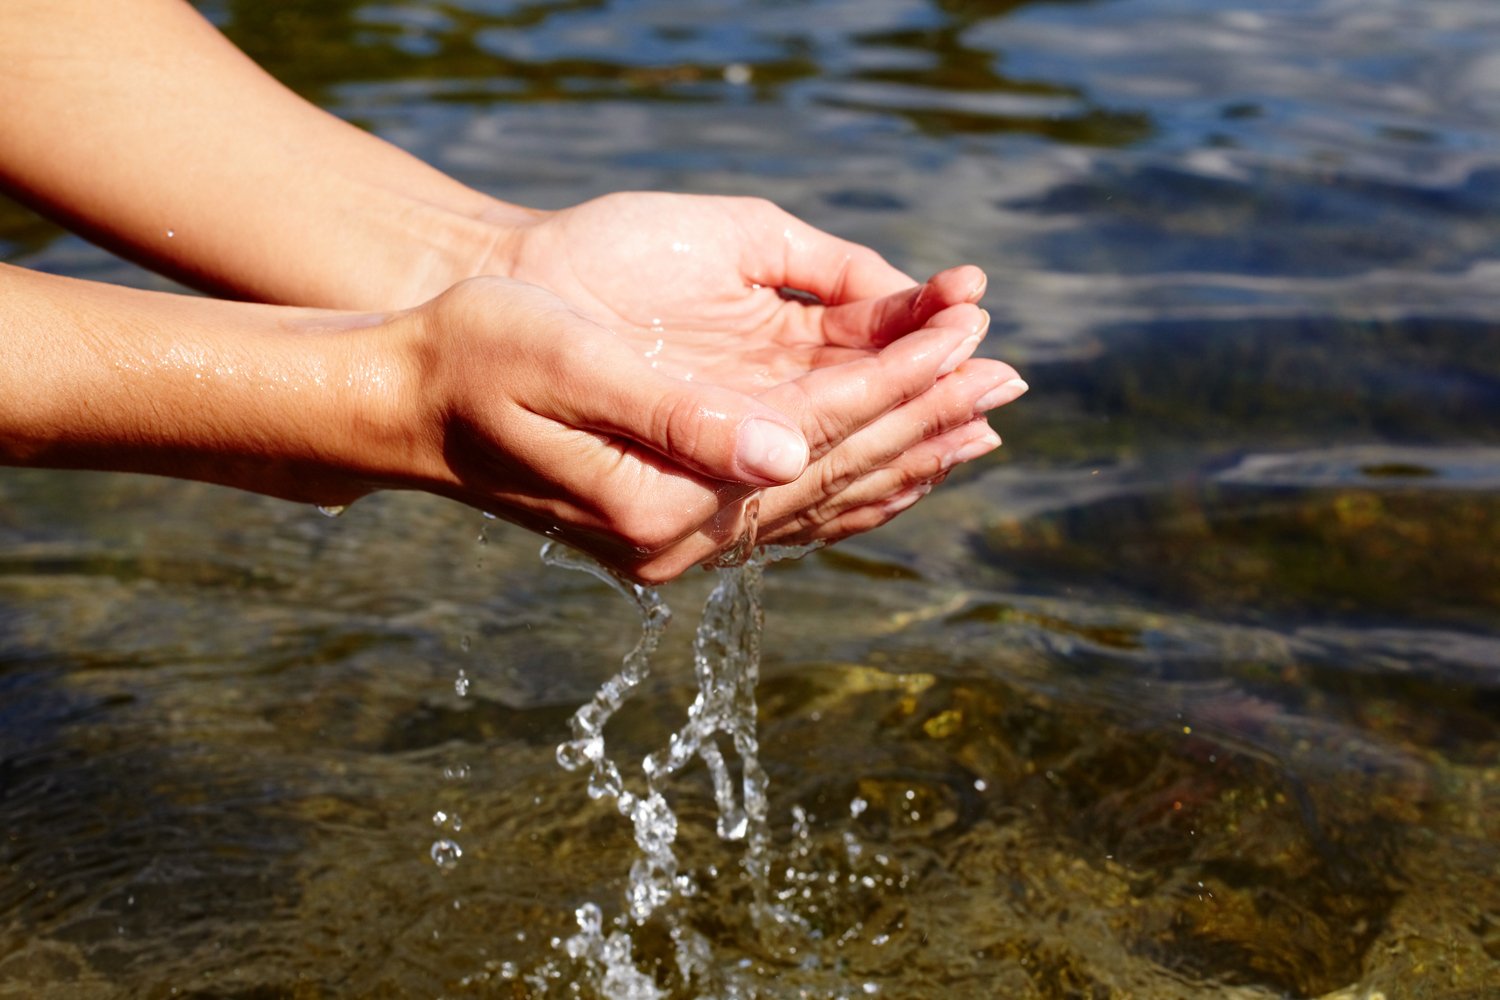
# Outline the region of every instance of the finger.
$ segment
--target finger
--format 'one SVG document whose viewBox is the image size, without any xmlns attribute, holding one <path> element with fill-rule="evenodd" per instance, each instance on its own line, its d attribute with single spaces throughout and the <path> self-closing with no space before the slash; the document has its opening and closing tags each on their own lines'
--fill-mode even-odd
<svg viewBox="0 0 1500 1000">
<path fill-rule="evenodd" d="M 852 485 L 843 484 L 826 495 L 801 483 L 762 491 L 757 510 L 760 527 L 752 542 L 793 544 L 831 536 L 824 532 L 825 524 L 855 507 L 877 505 L 922 482 L 933 482 L 941 478 L 952 465 L 992 450 L 1000 441 L 982 420 L 969 417 L 966 422 L 902 452 L 889 465 L 876 469 Z M 629 573 L 641 582 L 662 584 L 694 566 L 705 563 L 741 538 L 748 518 L 741 496 L 721 497 L 717 515 L 702 519 L 694 530 L 671 545 L 641 553 L 626 561 Z"/>
<path fill-rule="evenodd" d="M 819 369 L 763 392 L 759 398 L 789 416 L 801 429 L 809 445 L 812 458 L 816 460 L 865 425 L 931 388 L 941 376 L 954 370 L 971 355 L 983 335 L 984 317 L 978 310 L 958 311 L 935 318 L 934 325 L 892 344 L 873 356 Z"/>
<path fill-rule="evenodd" d="M 586 385 L 557 406 L 560 415 L 574 426 L 637 442 L 683 468 L 713 479 L 764 487 L 790 482 L 801 476 L 809 459 L 809 447 L 796 422 L 766 403 L 728 388 L 675 378 L 653 370 L 617 340 L 595 340 L 585 357 L 578 357 L 578 344 L 570 345 L 570 368 L 590 372 Z"/>
<path fill-rule="evenodd" d="M 799 544 L 818 540 L 831 541 L 877 526 L 912 504 L 946 476 L 954 466 L 981 456 L 999 446 L 1000 439 L 981 418 L 972 418 L 901 452 L 889 463 L 830 493 L 809 501 L 802 483 L 771 489 L 761 493 L 758 510 L 760 527 L 752 542 L 769 544 Z M 633 560 L 628 571 L 642 583 L 663 583 L 709 560 L 742 537 L 748 517 L 743 503 L 726 503 L 716 517 L 703 521 L 692 534 L 674 544 Z M 788 502 L 791 492 L 798 495 Z"/>
<path fill-rule="evenodd" d="M 887 262 L 874 249 L 831 235 L 810 225 L 767 201 L 752 199 L 746 202 L 752 222 L 746 273 L 759 284 L 774 287 L 788 287 L 813 294 L 823 303 L 834 304 L 887 296 L 915 285 L 915 280 Z"/>
<path fill-rule="evenodd" d="M 803 544 L 814 541 L 832 542 L 877 527 L 918 502 L 962 463 L 984 456 L 999 446 L 1000 438 L 980 417 L 968 423 L 931 438 L 908 450 L 887 466 L 873 471 L 816 506 L 798 511 L 793 515 L 765 525 L 759 536 L 764 543 Z"/>
<path fill-rule="evenodd" d="M 882 346 L 927 324 L 932 317 L 954 306 L 977 303 L 982 296 L 987 282 L 984 272 L 970 264 L 941 271 L 922 284 L 882 297 L 847 302 L 826 308 L 820 317 L 823 337 L 827 342 L 847 346 Z"/>
<path fill-rule="evenodd" d="M 790 489 L 775 490 L 771 495 L 781 507 L 799 500 L 808 505 L 838 493 L 873 470 L 890 465 L 914 447 L 957 428 L 964 427 L 994 407 L 1013 400 L 1025 390 L 1010 365 L 987 359 L 972 359 L 928 391 L 860 429 L 823 457 Z M 767 515 L 776 516 L 781 510 L 771 509 Z"/>
<path fill-rule="evenodd" d="M 958 467 L 987 455 L 1001 446 L 1001 438 L 981 416 L 925 440 L 897 457 L 889 464 L 869 473 L 850 484 L 824 507 L 824 521 L 845 511 L 873 504 L 890 505 L 893 513 L 906 508 L 929 488 L 941 482 Z"/>
<path fill-rule="evenodd" d="M 880 470 L 897 468 L 905 479 L 928 479 L 984 452 L 971 454 L 965 449 L 980 437 L 989 438 L 982 416 L 987 409 L 1020 395 L 1023 385 L 1009 366 L 997 361 L 973 359 L 932 389 L 856 432 L 817 462 L 793 485 L 765 491 L 762 509 L 767 530 L 775 530 L 782 520 L 811 512 L 819 519 L 827 519 L 829 510 L 872 502 L 880 498 L 868 491 L 888 487 L 887 495 L 909 483 L 881 484 L 874 474 Z M 864 492 L 849 492 L 856 482 Z"/>
</svg>

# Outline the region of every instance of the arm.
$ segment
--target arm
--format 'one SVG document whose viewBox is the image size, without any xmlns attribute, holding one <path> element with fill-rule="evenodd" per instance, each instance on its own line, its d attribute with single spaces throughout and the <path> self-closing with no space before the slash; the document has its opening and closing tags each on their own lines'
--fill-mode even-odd
<svg viewBox="0 0 1500 1000">
<path fill-rule="evenodd" d="M 356 309 L 414 306 L 477 270 L 495 238 L 497 224 L 530 215 L 469 189 L 394 147 L 316 108 L 274 81 L 181 0 L 3 0 L 0 14 L 0 186 L 116 251 L 203 288 L 261 301 Z"/>
<path fill-rule="evenodd" d="M 650 375 L 623 381 L 613 399 L 617 426 L 571 422 L 565 410 L 597 391 L 587 366 L 551 359 L 558 425 L 644 444 L 644 465 L 700 477 L 698 501 L 677 510 L 697 514 L 724 507 L 756 485 L 785 481 L 729 460 L 745 420 L 715 423 L 712 413 L 748 414 L 747 395 L 799 422 L 817 466 L 795 483 L 769 489 L 762 505 L 765 541 L 833 540 L 890 518 L 954 466 L 998 445 L 981 414 L 1025 391 L 1012 368 L 995 361 L 972 361 L 943 381 L 929 364 L 924 387 L 908 392 L 907 369 L 880 363 L 900 339 L 962 329 L 948 372 L 979 343 L 983 275 L 974 268 L 953 269 L 918 285 L 868 249 L 836 239 L 759 200 L 621 194 L 556 213 L 530 212 L 479 194 L 294 96 L 255 67 L 185 4 L 172 0 L 6 0 L 0 26 L 0 181 L 35 204 L 139 260 L 212 289 L 261 300 L 364 310 L 405 308 L 446 325 L 458 296 L 433 296 L 468 275 L 510 275 L 562 296 L 578 311 L 551 329 L 552 342 L 575 352 L 606 334 L 620 372 Z M 497 446 L 490 426 L 455 435 L 452 414 L 417 426 L 443 440 L 442 470 L 384 467 L 374 454 L 382 440 L 344 439 L 357 455 L 259 426 L 264 399 L 253 393 L 224 397 L 199 414 L 184 406 L 192 397 L 173 388 L 164 420 L 143 431 L 149 443 L 56 439 L 26 446 L 24 418 L 0 432 L 21 435 L 9 462 L 46 452 L 44 461 L 195 476 L 298 499 L 341 502 L 318 484 L 327 481 L 347 498 L 383 484 L 423 488 L 492 510 L 499 502 L 489 490 L 453 481 L 459 467 L 481 469 Z M 563 520 L 652 550 L 668 536 L 714 520 L 643 525 L 666 500 L 618 477 L 560 483 L 534 441 L 525 466 L 531 487 L 553 488 L 534 513 L 508 516 L 546 531 L 550 503 L 570 508 Z M 492 350 L 469 357 L 464 338 L 444 342 L 470 364 L 455 383 L 490 387 L 529 374 L 539 355 Z M 173 456 L 168 422 L 190 439 L 209 432 L 187 424 L 199 418 L 244 432 L 225 441 L 185 440 Z M 284 348 L 283 340 L 246 336 L 244 358 Z M 359 400 L 328 400 L 333 426 L 345 424 Z M 392 356 L 376 351 L 362 370 L 373 377 Z M 813 292 L 811 303 L 777 294 L 785 286 Z M 156 329 L 156 350 L 168 351 L 173 327 Z M 31 365 L 45 370 L 50 352 L 32 347 Z M 114 300 L 96 290 L 102 324 Z M 681 551 L 649 572 L 684 565 Z M 736 394 L 729 412 L 715 404 L 723 391 Z M 49 433 L 67 417 L 54 402 Z M 698 442 L 717 442 L 709 459 L 697 452 Z M 860 409 L 872 399 L 886 402 L 880 414 Z M 26 357 L 11 330 L 11 356 Z M 848 440 L 817 436 L 836 427 Z"/>
<path fill-rule="evenodd" d="M 371 444 L 393 443 L 397 432 L 396 366 L 355 355 L 353 333 L 368 321 L 354 317 L 145 292 L 39 274 L 0 264 L 0 460 L 6 464 L 160 473 L 221 483 L 294 500 L 328 504 L 344 503 L 362 491 L 362 479 L 378 472 Z"/>
<path fill-rule="evenodd" d="M 263 72 L 182 0 L 0 0 L 0 186 L 121 253 L 204 288 L 258 301 L 352 309 L 387 309 L 417 305 L 466 277 L 500 273 L 544 285 L 605 323 L 644 330 L 667 307 L 676 325 L 728 320 L 738 328 L 800 311 L 776 303 L 778 286 L 805 289 L 836 310 L 825 332 L 820 307 L 794 319 L 810 336 L 842 342 L 858 341 L 869 301 L 913 288 L 916 283 L 866 248 L 831 236 L 754 199 L 619 194 L 560 212 L 531 211 L 474 191 L 389 144 L 309 104 Z M 963 278 L 934 287 L 926 312 L 979 297 L 984 277 L 972 268 Z M 882 336 L 919 329 L 924 315 L 895 316 Z M 652 301 L 664 286 L 670 301 Z"/>
<path fill-rule="evenodd" d="M 772 486 L 773 511 L 805 513 L 807 524 L 773 526 L 783 540 L 811 539 L 868 498 L 856 489 L 843 507 L 827 506 L 826 483 L 855 482 L 881 451 L 903 445 L 881 422 L 961 365 L 978 336 L 972 309 L 942 318 L 879 353 L 778 385 L 757 399 L 717 385 L 695 384 L 654 371 L 620 339 L 537 287 L 499 278 L 473 279 L 412 310 L 367 314 L 245 304 L 118 288 L 0 266 L 0 463 L 158 473 L 213 482 L 302 502 L 342 505 L 383 486 L 442 494 L 577 545 L 645 580 L 668 580 L 732 543 L 740 504 L 757 486 Z M 800 480 L 809 461 L 807 495 L 776 493 Z M 912 421 L 906 433 L 944 416 L 934 411 Z"/>
</svg>

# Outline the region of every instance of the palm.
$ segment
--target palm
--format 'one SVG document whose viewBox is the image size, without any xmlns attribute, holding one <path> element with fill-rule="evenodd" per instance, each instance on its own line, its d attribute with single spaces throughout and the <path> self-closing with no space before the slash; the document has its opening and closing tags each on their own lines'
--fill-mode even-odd
<svg viewBox="0 0 1500 1000">
<path fill-rule="evenodd" d="M 521 234 L 510 275 L 548 288 L 579 310 L 626 337 L 662 372 L 754 392 L 869 353 L 872 338 L 849 334 L 850 316 L 840 317 L 838 308 L 783 293 L 785 287 L 803 287 L 789 242 L 803 237 L 792 218 L 755 200 L 651 194 L 607 196 L 545 217 Z M 884 264 L 879 278 L 862 277 L 863 283 L 886 295 L 911 282 Z"/>
</svg>

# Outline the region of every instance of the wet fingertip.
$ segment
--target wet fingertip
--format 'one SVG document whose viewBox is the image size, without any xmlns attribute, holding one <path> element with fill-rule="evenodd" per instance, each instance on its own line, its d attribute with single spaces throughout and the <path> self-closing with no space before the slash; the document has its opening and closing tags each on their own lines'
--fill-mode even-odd
<svg viewBox="0 0 1500 1000">
<path fill-rule="evenodd" d="M 911 507 L 933 490 L 933 483 L 924 482 L 912 486 L 881 504 L 881 508 L 887 515 L 894 515 Z"/>
<path fill-rule="evenodd" d="M 945 376 L 951 373 L 972 356 L 982 338 L 982 333 L 974 332 L 963 338 L 947 356 L 937 372 L 939 377 Z"/>
<path fill-rule="evenodd" d="M 976 413 L 982 413 L 1013 401 L 1028 391 L 1029 385 L 1023 380 L 1018 377 L 1006 381 L 996 386 L 985 393 L 976 400 L 974 407 Z"/>
<path fill-rule="evenodd" d="M 978 302 L 986 290 L 988 278 L 984 271 L 975 265 L 965 264 L 945 269 L 936 273 L 925 284 L 946 305 L 973 304 Z"/>
<path fill-rule="evenodd" d="M 950 469 L 956 466 L 979 458 L 997 449 L 1001 444 L 1001 437 L 987 425 L 980 434 L 957 448 L 944 457 L 944 467 Z"/>
<path fill-rule="evenodd" d="M 976 303 L 982 299 L 987 288 L 988 278 L 986 273 L 974 265 L 968 265 L 966 268 L 976 273 L 970 276 L 969 290 L 965 297 L 965 301 Z"/>
</svg>

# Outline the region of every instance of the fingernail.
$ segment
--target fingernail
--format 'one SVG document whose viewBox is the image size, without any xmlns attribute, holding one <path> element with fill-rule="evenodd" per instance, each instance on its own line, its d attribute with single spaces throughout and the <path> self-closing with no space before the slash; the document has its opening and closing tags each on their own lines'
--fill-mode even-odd
<svg viewBox="0 0 1500 1000">
<path fill-rule="evenodd" d="M 974 407 L 976 413 L 981 413 L 1011 402 L 1029 390 L 1028 384 L 1020 378 L 1015 378 L 1001 384 L 988 391 L 976 400 Z"/>
<path fill-rule="evenodd" d="M 976 333 L 965 338 L 948 356 L 938 370 L 939 377 L 949 374 L 971 356 L 982 338 L 981 334 Z"/>
<path fill-rule="evenodd" d="M 800 434 L 785 426 L 765 419 L 753 418 L 742 425 L 738 438 L 736 457 L 741 468 L 753 476 L 776 483 L 788 483 L 798 478 L 808 464 L 809 454 L 807 443 Z"/>
<path fill-rule="evenodd" d="M 886 513 L 895 514 L 909 508 L 931 492 L 933 486 L 929 483 L 921 483 L 906 490 L 885 502 L 882 506 Z"/>
<path fill-rule="evenodd" d="M 979 458 L 1000 446 L 1002 440 L 992 429 L 982 436 L 970 441 L 946 455 L 943 460 L 945 468 L 951 468 L 960 464 Z"/>
<path fill-rule="evenodd" d="M 970 290 L 967 297 L 967 301 L 974 302 L 980 301 L 986 291 L 988 278 L 986 274 L 982 274 L 977 282 Z"/>
</svg>

